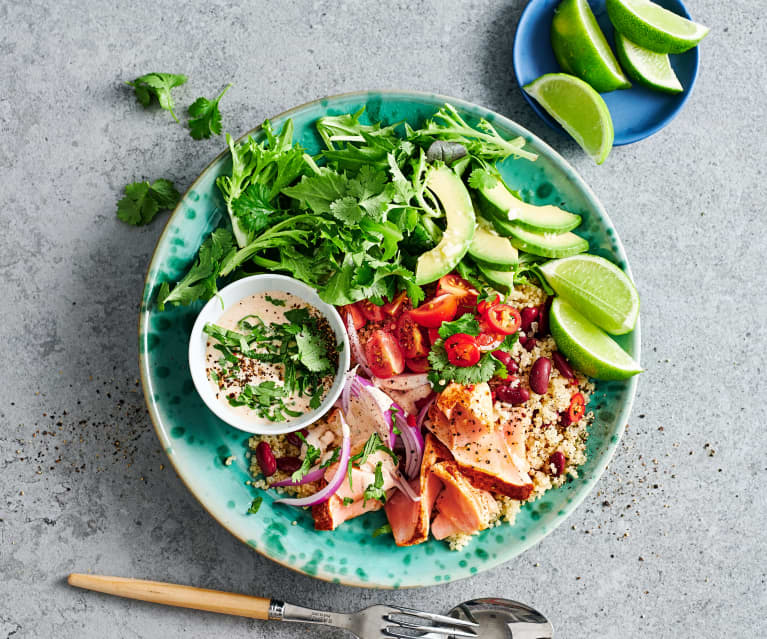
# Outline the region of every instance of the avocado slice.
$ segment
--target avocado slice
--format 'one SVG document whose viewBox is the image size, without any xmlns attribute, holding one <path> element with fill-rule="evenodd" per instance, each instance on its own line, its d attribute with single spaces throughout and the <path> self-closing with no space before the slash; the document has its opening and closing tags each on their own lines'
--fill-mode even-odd
<svg viewBox="0 0 767 639">
<path fill-rule="evenodd" d="M 447 226 L 438 245 L 418 258 L 416 269 L 416 284 L 423 285 L 436 280 L 453 270 L 466 254 L 473 239 L 475 231 L 476 219 L 473 206 L 469 192 L 459 176 L 447 166 L 440 166 L 432 171 L 427 179 L 426 185 L 440 201 L 446 213 Z"/>
<path fill-rule="evenodd" d="M 492 269 L 478 262 L 476 262 L 477 267 L 488 282 L 496 289 L 506 294 L 510 293 L 514 288 L 514 271 L 503 271 Z"/>
<path fill-rule="evenodd" d="M 491 268 L 501 270 L 511 270 L 518 262 L 518 251 L 511 243 L 508 238 L 498 235 L 490 222 L 479 216 L 477 220 L 477 224 L 472 242 L 468 250 L 468 254 L 477 261 L 481 262 Z"/>
<path fill-rule="evenodd" d="M 478 198 L 480 209 L 483 213 L 491 218 L 506 222 L 513 222 L 522 227 L 532 231 L 543 232 L 563 233 L 578 227 L 581 221 L 581 216 L 571 213 L 553 205 L 538 206 L 524 202 L 500 180 L 496 180 L 495 185 L 491 187 L 483 187 L 478 190 Z"/>
<path fill-rule="evenodd" d="M 533 232 L 518 226 L 514 223 L 504 223 L 500 229 L 498 222 L 494 222 L 497 231 L 503 235 L 508 235 L 513 246 L 522 251 L 543 257 L 554 258 L 567 257 L 588 251 L 589 245 L 585 239 L 571 232 L 557 234 Z"/>
</svg>

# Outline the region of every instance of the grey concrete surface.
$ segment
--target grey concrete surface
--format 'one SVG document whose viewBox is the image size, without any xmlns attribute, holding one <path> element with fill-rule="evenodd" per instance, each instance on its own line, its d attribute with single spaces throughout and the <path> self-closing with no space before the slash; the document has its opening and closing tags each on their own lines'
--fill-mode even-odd
<svg viewBox="0 0 767 639">
<path fill-rule="evenodd" d="M 510 48 L 523 0 L 380 2 L 239 2 L 221 1 L 45 2 L 0 1 L 0 345 L 3 369 L 0 404 L 0 638 L 340 637 L 339 633 L 164 608 L 73 590 L 63 582 L 70 570 L 141 577 L 292 599 L 321 608 L 352 609 L 380 600 L 444 610 L 471 596 L 494 595 L 526 600 L 552 617 L 560 638 L 612 637 L 764 637 L 767 633 L 765 399 L 767 217 L 764 158 L 767 91 L 762 69 L 765 22 L 762 3 L 751 0 L 689 0 L 690 11 L 714 30 L 702 46 L 702 68 L 694 94 L 680 117 L 661 133 L 629 147 L 616 148 L 606 165 L 597 168 L 568 140 L 544 126 L 522 100 L 511 71 Z M 575 165 L 605 204 L 627 248 L 642 297 L 644 366 L 629 429 L 608 472 L 577 512 L 542 543 L 502 567 L 461 582 L 408 592 L 376 592 L 329 585 L 287 571 L 247 549 L 214 522 L 185 490 L 159 449 L 137 385 L 136 313 L 145 269 L 163 221 L 136 230 L 117 221 L 114 207 L 126 182 L 167 176 L 184 188 L 224 146 L 221 138 L 196 143 L 163 112 L 142 109 L 121 82 L 153 70 L 184 71 L 191 82 L 177 92 L 179 104 L 216 92 L 229 80 L 235 84 L 222 105 L 226 129 L 238 134 L 290 106 L 338 92 L 370 88 L 408 88 L 455 95 L 502 112 L 543 137 Z"/>
</svg>

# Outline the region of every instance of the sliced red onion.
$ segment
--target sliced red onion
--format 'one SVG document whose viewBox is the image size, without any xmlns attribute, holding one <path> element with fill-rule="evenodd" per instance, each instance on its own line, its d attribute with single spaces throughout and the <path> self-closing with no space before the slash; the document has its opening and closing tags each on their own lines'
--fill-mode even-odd
<svg viewBox="0 0 767 639">
<path fill-rule="evenodd" d="M 424 446 L 424 440 L 419 428 L 415 428 L 409 425 L 404 414 L 397 413 L 395 417 L 397 428 L 399 429 L 401 438 L 405 448 L 405 474 L 411 480 L 420 474 L 420 468 L 423 456 Z"/>
<path fill-rule="evenodd" d="M 359 366 L 359 364 L 347 372 L 345 376 L 344 387 L 343 387 L 340 399 L 341 410 L 346 414 L 348 414 L 350 397 L 352 389 L 352 385 L 356 377 L 357 377 L 356 372 Z"/>
<path fill-rule="evenodd" d="M 298 481 L 294 481 L 290 478 L 269 484 L 271 487 L 297 486 L 317 481 L 323 477 L 326 469 L 320 468 L 319 466 L 311 470 Z"/>
<path fill-rule="evenodd" d="M 436 394 L 433 394 L 431 398 L 424 404 L 420 410 L 416 419 L 416 428 L 420 431 L 427 415 L 429 409 L 436 399 Z"/>
<path fill-rule="evenodd" d="M 376 386 L 387 389 L 401 391 L 408 391 L 429 384 L 428 376 L 425 372 L 420 374 L 404 374 L 398 375 L 388 378 L 380 378 L 374 377 L 373 380 Z"/>
<path fill-rule="evenodd" d="M 286 498 L 275 500 L 275 502 L 298 507 L 311 506 L 319 504 L 324 502 L 331 498 L 338 490 L 345 478 L 350 457 L 351 441 L 349 427 L 343 414 L 340 414 L 340 420 L 342 428 L 342 440 L 341 453 L 336 472 L 328 484 L 322 489 L 316 493 L 310 496 L 301 498 Z"/>
<path fill-rule="evenodd" d="M 421 500 L 421 496 L 414 491 L 408 480 L 403 477 L 399 471 L 396 471 L 391 475 L 398 489 L 404 493 L 411 501 L 418 502 Z"/>
<path fill-rule="evenodd" d="M 359 337 L 353 321 L 352 314 L 348 312 L 347 317 L 346 326 L 352 353 L 355 359 L 365 374 L 372 377 L 372 372 L 368 367 L 367 360 L 359 340 Z"/>
</svg>

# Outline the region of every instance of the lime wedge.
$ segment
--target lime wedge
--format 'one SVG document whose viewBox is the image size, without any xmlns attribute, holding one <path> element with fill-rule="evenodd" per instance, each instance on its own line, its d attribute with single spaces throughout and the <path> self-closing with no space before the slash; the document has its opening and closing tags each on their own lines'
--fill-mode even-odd
<svg viewBox="0 0 767 639">
<path fill-rule="evenodd" d="M 610 261 L 596 255 L 582 254 L 547 262 L 539 267 L 549 284 L 560 297 L 566 301 L 597 326 L 611 334 L 625 334 L 634 329 L 638 318 L 640 302 L 635 286 L 626 274 Z"/>
<path fill-rule="evenodd" d="M 667 54 L 657 53 L 641 47 L 632 42 L 617 31 L 615 34 L 616 50 L 622 65 L 630 76 L 642 84 L 656 90 L 669 93 L 682 93 L 683 88 L 672 68 Z"/>
<path fill-rule="evenodd" d="M 603 380 L 624 380 L 643 371 L 641 367 L 609 336 L 560 298 L 555 298 L 550 310 L 550 329 L 558 348 L 578 370 L 590 377 Z"/>
<path fill-rule="evenodd" d="M 588 83 L 599 92 L 607 92 L 623 88 L 630 88 L 631 84 L 622 71 L 586 0 L 563 0 L 555 11 L 551 29 L 551 43 L 556 57 L 563 70 L 579 77 Z"/>
<path fill-rule="evenodd" d="M 531 83 L 523 87 L 526 92 L 538 101 L 541 105 L 575 140 L 598 164 L 602 164 L 610 153 L 614 137 L 613 123 L 608 109 L 602 97 L 587 83 L 572 75 L 561 73 L 552 73 L 543 75 Z"/>
<path fill-rule="evenodd" d="M 648 0 L 606 0 L 606 6 L 609 17 L 616 30 L 641 47 L 660 53 L 682 53 L 697 45 L 710 31 L 707 27 L 686 19 Z"/>
</svg>

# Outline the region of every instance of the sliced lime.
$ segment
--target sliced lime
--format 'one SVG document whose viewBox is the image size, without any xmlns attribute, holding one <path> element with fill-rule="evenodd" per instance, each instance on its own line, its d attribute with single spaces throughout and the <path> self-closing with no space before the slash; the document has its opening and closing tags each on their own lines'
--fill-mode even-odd
<svg viewBox="0 0 767 639">
<path fill-rule="evenodd" d="M 653 89 L 669 93 L 682 93 L 683 88 L 671 66 L 668 54 L 657 53 L 641 47 L 632 42 L 617 31 L 615 34 L 616 50 L 622 65 L 630 76 L 640 83 Z"/>
<path fill-rule="evenodd" d="M 682 53 L 697 45 L 710 31 L 707 27 L 686 19 L 648 0 L 606 0 L 606 6 L 609 17 L 616 30 L 641 47 L 660 53 Z"/>
<path fill-rule="evenodd" d="M 635 286 L 626 274 L 614 264 L 599 256 L 587 254 L 583 254 L 550 261 L 539 267 L 547 281 L 557 294 L 599 327 L 612 334 L 624 334 L 633 330 L 638 318 L 640 302 Z"/>
<path fill-rule="evenodd" d="M 624 380 L 643 371 L 640 366 L 608 335 L 560 298 L 555 298 L 550 310 L 550 329 L 558 348 L 580 372 L 596 379 L 607 380 Z"/>
<path fill-rule="evenodd" d="M 588 83 L 599 92 L 607 92 L 623 88 L 630 88 L 631 84 L 622 71 L 586 0 L 563 0 L 555 11 L 551 29 L 551 41 L 555 56 L 563 70 L 579 77 Z"/>
<path fill-rule="evenodd" d="M 524 87 L 525 91 L 539 102 L 544 109 L 553 117 L 598 164 L 602 164 L 610 153 L 614 137 L 613 123 L 607 106 L 597 91 L 584 81 L 572 75 L 561 73 L 551 73 L 542 76 Z"/>
</svg>

